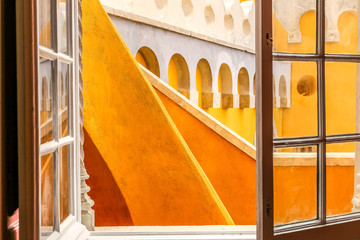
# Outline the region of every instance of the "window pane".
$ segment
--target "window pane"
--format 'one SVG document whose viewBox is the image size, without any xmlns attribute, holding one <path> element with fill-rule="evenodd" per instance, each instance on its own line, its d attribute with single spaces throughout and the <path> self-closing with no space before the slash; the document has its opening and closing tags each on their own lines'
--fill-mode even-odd
<svg viewBox="0 0 360 240">
<path fill-rule="evenodd" d="M 40 100 L 40 114 L 41 144 L 51 141 L 53 138 L 53 91 L 52 89 L 53 83 L 54 61 L 42 58 L 40 60 L 40 76 L 39 80 L 41 85 L 40 86 L 39 96 Z"/>
<path fill-rule="evenodd" d="M 359 162 L 359 157 L 357 152 L 355 152 L 355 146 L 359 147 L 359 143 L 350 142 L 352 143 L 345 143 L 327 144 L 327 151 L 326 159 L 327 167 L 326 169 L 327 173 L 326 185 L 327 211 L 327 216 L 332 216 L 341 214 L 345 214 L 360 210 L 360 205 L 356 207 L 352 204 L 356 204 L 360 199 L 360 194 L 358 197 L 354 192 L 354 181 L 355 167 Z M 356 184 L 360 184 L 359 180 Z M 355 178 L 359 179 L 359 177 Z"/>
<path fill-rule="evenodd" d="M 274 130 L 274 138 L 294 137 L 313 136 L 317 135 L 317 65 L 313 62 L 273 62 L 273 98 Z"/>
<path fill-rule="evenodd" d="M 53 1 L 47 0 L 39 0 L 39 41 L 40 45 L 41 45 L 48 48 L 53 48 L 53 37 L 52 39 L 53 31 L 53 24 L 50 17 L 51 13 L 51 2 Z"/>
<path fill-rule="evenodd" d="M 70 65 L 65 63 L 60 62 L 59 70 L 60 68 L 59 75 L 59 85 L 58 89 L 59 89 L 58 93 L 59 99 L 58 111 L 59 127 L 59 138 L 65 137 L 68 136 L 70 131 L 69 126 L 69 116 L 70 110 L 69 112 L 70 93 L 69 86 L 71 86 L 70 73 Z"/>
<path fill-rule="evenodd" d="M 299 221 L 310 220 L 317 218 L 317 146 L 306 146 L 304 147 L 300 147 L 275 149 L 273 161 L 274 193 L 274 224 L 277 225 L 290 223 Z"/>
<path fill-rule="evenodd" d="M 71 35 L 69 34 L 71 30 L 69 28 L 70 24 L 70 17 L 71 15 L 68 10 L 69 6 L 69 0 L 57 0 L 58 6 L 58 34 L 59 52 L 65 53 L 69 53 L 68 49 L 69 49 L 68 43 L 68 39 Z"/>
<path fill-rule="evenodd" d="M 71 150 L 70 145 L 66 145 L 59 150 L 60 181 L 60 221 L 63 222 L 70 213 L 69 210 L 69 182 L 70 184 L 69 177 L 70 156 Z"/>
<path fill-rule="evenodd" d="M 53 231 L 53 212 L 54 214 L 53 205 L 54 184 L 53 179 L 53 153 L 41 156 L 41 232 L 44 233 Z"/>
<path fill-rule="evenodd" d="M 325 48 L 325 53 L 335 53 L 358 54 L 358 41 L 357 43 L 358 35 L 358 24 L 357 26 L 358 21 L 357 17 L 358 11 L 358 6 L 357 2 L 347 1 L 333 1 L 325 0 L 326 9 L 325 14 L 326 19 L 325 40 L 326 41 Z"/>
<path fill-rule="evenodd" d="M 273 51 L 276 52 L 303 53 L 315 53 L 316 49 L 316 15 L 315 11 L 316 5 L 316 1 L 295 1 L 273 0 L 273 36 L 274 40 L 273 45 Z"/>
<path fill-rule="evenodd" d="M 325 65 L 325 83 L 326 105 L 326 134 L 345 134 L 358 132 L 356 129 L 356 117 L 357 95 L 359 94 L 357 90 L 357 75 L 358 67 L 356 63 L 332 62 L 327 62 Z"/>
</svg>

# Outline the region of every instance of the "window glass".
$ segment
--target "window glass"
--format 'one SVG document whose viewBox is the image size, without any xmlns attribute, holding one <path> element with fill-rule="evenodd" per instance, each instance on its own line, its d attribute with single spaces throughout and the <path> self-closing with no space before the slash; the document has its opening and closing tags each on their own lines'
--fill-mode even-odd
<svg viewBox="0 0 360 240">
<path fill-rule="evenodd" d="M 39 26 L 39 44 L 42 46 L 49 48 L 53 48 L 54 44 L 53 37 L 53 21 L 51 18 L 51 13 L 53 1 L 47 0 L 39 0 L 38 14 L 39 14 L 38 18 Z"/>
<path fill-rule="evenodd" d="M 70 167 L 71 149 L 70 145 L 67 145 L 59 149 L 59 154 L 60 184 L 60 222 L 63 222 L 70 213 L 70 206 L 69 208 L 70 200 L 70 194 L 69 190 L 70 178 L 69 171 Z"/>
<path fill-rule="evenodd" d="M 294 61 L 290 62 L 284 61 L 275 61 L 273 64 L 273 99 L 274 131 L 274 138 L 300 137 L 311 136 L 316 136 L 318 131 L 317 126 L 318 117 L 317 116 L 318 103 L 317 84 L 317 64 L 314 62 L 304 62 Z"/>
<path fill-rule="evenodd" d="M 359 205 L 357 204 L 359 197 L 359 192 L 355 187 L 358 182 L 359 176 L 354 176 L 356 171 L 355 166 L 359 159 L 358 152 L 354 150 L 359 147 L 359 143 L 351 142 L 346 143 L 341 143 L 327 144 L 326 162 L 327 178 L 326 180 L 327 216 L 332 216 L 351 213 L 360 210 Z M 357 192 L 353 192 L 355 188 Z"/>
<path fill-rule="evenodd" d="M 335 1 L 325 0 L 325 15 L 326 19 L 325 38 L 325 52 L 333 54 L 359 54 L 358 47 L 358 8 L 359 8 L 358 4 L 350 1 Z"/>
<path fill-rule="evenodd" d="M 75 127 L 71 123 L 71 115 L 73 108 L 73 84 L 74 75 L 71 69 L 75 64 L 71 56 L 64 56 L 63 53 L 70 55 L 71 38 L 72 35 L 70 26 L 74 24 L 71 20 L 70 10 L 75 1 L 65 0 L 51 0 L 45 1 L 39 0 L 38 24 L 40 25 L 39 36 L 39 44 L 44 47 L 39 47 L 39 77 L 38 81 L 39 97 L 39 129 L 40 141 L 41 181 L 41 202 L 40 206 L 41 214 L 41 228 L 42 236 L 56 236 L 64 230 L 60 226 L 71 214 L 70 206 L 74 205 L 74 192 L 75 180 L 70 178 L 71 172 L 75 171 L 73 167 L 74 159 L 74 147 L 75 137 L 70 134 L 74 132 L 72 128 Z"/>
<path fill-rule="evenodd" d="M 359 68 L 357 63 L 339 62 L 326 62 L 325 67 L 325 80 L 326 112 L 326 135 L 335 134 L 343 134 L 360 133 L 356 128 L 356 115 L 357 107 L 360 103 L 358 93 L 358 85 L 357 81 Z"/>
<path fill-rule="evenodd" d="M 43 234 L 48 233 L 53 231 L 54 210 L 53 199 L 54 190 L 53 171 L 53 153 L 41 156 L 41 233 Z"/>
<path fill-rule="evenodd" d="M 70 94 L 71 93 L 69 87 L 72 87 L 71 82 L 70 77 L 71 79 L 70 65 L 62 62 L 60 62 L 59 75 L 58 95 L 59 101 L 58 105 L 59 133 L 59 138 L 61 138 L 69 135 L 70 130 L 69 125 L 70 114 L 69 110 Z"/>
<path fill-rule="evenodd" d="M 317 146 L 302 146 L 304 147 L 280 148 L 274 150 L 273 159 L 274 191 L 274 224 L 278 225 L 301 221 L 316 219 L 317 217 Z"/>
<path fill-rule="evenodd" d="M 48 142 L 52 140 L 54 136 L 53 131 L 53 127 L 54 123 L 53 118 L 53 89 L 52 89 L 54 78 L 53 80 L 54 66 L 54 61 L 44 58 L 40 58 L 40 65 L 39 80 L 41 84 L 39 93 L 40 97 L 40 125 L 41 143 Z"/>
<path fill-rule="evenodd" d="M 71 35 L 70 33 L 71 29 L 71 21 L 70 0 L 57 0 L 58 20 L 57 18 L 58 28 L 58 48 L 59 52 L 64 53 L 69 55 L 70 51 L 69 39 Z"/>
<path fill-rule="evenodd" d="M 316 1 L 297 1 L 273 0 L 273 40 L 273 51 L 276 52 L 299 53 L 316 53 L 316 14 L 315 10 L 316 6 Z"/>
</svg>

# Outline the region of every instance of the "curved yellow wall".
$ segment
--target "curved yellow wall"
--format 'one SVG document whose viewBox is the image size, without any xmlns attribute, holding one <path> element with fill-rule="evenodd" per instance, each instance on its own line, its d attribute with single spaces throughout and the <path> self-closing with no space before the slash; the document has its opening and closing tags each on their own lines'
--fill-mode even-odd
<svg viewBox="0 0 360 240">
<path fill-rule="evenodd" d="M 83 111 L 84 121 L 84 126 L 114 177 L 116 183 L 122 192 L 133 221 L 134 225 L 200 225 L 217 224 L 222 225 L 233 224 L 232 220 L 216 192 L 175 126 L 152 87 L 141 72 L 133 57 L 100 4 L 97 0 L 82 1 L 83 7 L 83 50 L 84 107 Z"/>
</svg>

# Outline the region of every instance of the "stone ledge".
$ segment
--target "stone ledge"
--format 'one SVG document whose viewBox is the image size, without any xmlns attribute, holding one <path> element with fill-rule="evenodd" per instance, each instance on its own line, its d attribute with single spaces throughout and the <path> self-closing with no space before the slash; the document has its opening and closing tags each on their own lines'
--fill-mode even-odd
<svg viewBox="0 0 360 240">
<path fill-rule="evenodd" d="M 148 25 L 155 27 L 164 29 L 170 31 L 195 38 L 223 46 L 243 51 L 251 54 L 255 54 L 255 50 L 245 46 L 241 46 L 227 41 L 199 33 L 194 32 L 186 29 L 156 20 L 145 17 L 132 13 L 124 11 L 125 10 L 116 9 L 110 6 L 103 5 L 104 9 L 108 14 L 128 20 Z"/>
<path fill-rule="evenodd" d="M 299 167 L 303 166 L 312 167 L 317 167 L 317 152 L 311 153 L 292 153 L 282 152 L 278 152 L 273 154 L 274 160 L 274 166 L 289 167 Z M 354 166 L 355 160 L 355 153 L 326 153 L 326 166 Z"/>
<path fill-rule="evenodd" d="M 192 102 L 195 106 L 198 106 L 198 95 L 199 95 L 198 91 L 193 91 L 185 90 L 181 90 L 183 91 L 179 91 L 179 92 Z"/>
</svg>

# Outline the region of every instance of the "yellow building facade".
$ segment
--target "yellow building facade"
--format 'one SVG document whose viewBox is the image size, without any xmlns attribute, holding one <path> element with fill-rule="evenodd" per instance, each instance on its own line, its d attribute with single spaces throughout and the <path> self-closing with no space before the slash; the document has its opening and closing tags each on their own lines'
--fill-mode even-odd
<svg viewBox="0 0 360 240">
<path fill-rule="evenodd" d="M 115 10 L 125 14 L 109 3 L 101 5 L 97 0 L 83 1 L 83 15 L 84 121 L 85 138 L 84 147 L 86 168 L 90 176 L 88 183 L 92 189 L 89 194 L 95 202 L 95 226 L 198 225 L 256 225 L 256 213 L 255 110 L 254 94 L 255 73 L 244 67 L 232 71 L 228 64 L 222 62 L 218 70 L 211 68 L 213 81 L 211 91 L 202 91 L 209 85 L 202 70 L 211 61 L 201 59 L 192 66 L 181 54 L 173 55 L 165 65 L 150 61 L 145 51 L 131 51 L 129 45 L 117 31 Z M 285 223 L 316 218 L 317 190 L 316 147 L 309 148 L 279 149 L 274 154 L 275 223 Z M 274 94 L 274 137 L 314 136 L 317 132 L 317 68 L 314 62 L 288 62 L 290 78 L 280 77 L 272 90 Z M 355 132 L 356 126 L 357 65 L 352 63 L 329 63 L 325 64 L 327 134 L 337 134 Z M 351 212 L 354 189 L 354 175 L 355 143 L 328 145 L 328 213 L 333 215 Z M 315 13 L 311 9 L 300 17 L 301 41 L 296 43 L 289 41 L 289 33 L 275 14 L 274 19 L 274 51 L 287 52 L 314 52 L 316 46 Z M 346 10 L 338 19 L 339 41 L 326 42 L 326 50 L 330 53 L 357 53 L 357 15 Z M 252 16 L 254 1 L 241 1 L 244 7 L 242 33 L 238 36 L 244 36 L 244 49 L 240 50 L 231 44 L 237 37 L 227 39 L 223 46 L 254 56 L 251 50 Z M 194 85 L 190 81 L 189 88 L 180 81 L 185 72 L 179 72 L 179 61 L 186 64 L 195 78 Z M 235 15 L 229 15 L 224 9 L 225 29 L 231 29 L 232 24 L 236 26 Z M 211 12 L 206 4 L 207 21 L 211 23 Z M 167 82 L 163 80 L 163 68 L 167 69 Z M 229 78 L 238 80 L 229 89 Z M 221 41 L 210 43 L 215 46 L 220 45 Z M 189 10 L 190 5 L 185 5 L 185 10 Z M 159 45 L 166 47 L 167 41 Z M 200 36 L 201 42 L 207 37 Z M 143 69 L 138 63 L 151 71 Z M 210 101 L 209 107 L 203 107 Z M 163 7 L 156 6 L 164 12 Z"/>
</svg>

